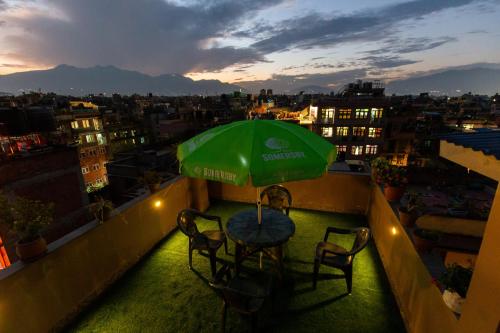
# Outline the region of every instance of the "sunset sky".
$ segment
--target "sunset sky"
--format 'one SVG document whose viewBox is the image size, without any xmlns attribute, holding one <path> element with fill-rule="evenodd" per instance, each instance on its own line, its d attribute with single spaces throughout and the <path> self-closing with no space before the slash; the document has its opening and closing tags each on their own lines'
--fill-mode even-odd
<svg viewBox="0 0 500 333">
<path fill-rule="evenodd" d="M 237 83 L 269 79 L 286 81 L 307 77 L 311 82 L 327 86 L 336 78 L 349 77 L 369 77 L 391 79 L 444 68 L 480 63 L 500 63 L 500 0 L 378 0 L 334 1 L 252 0 L 229 1 L 211 0 L 170 1 L 160 0 L 0 0 L 0 74 L 53 67 L 60 64 L 88 67 L 99 65 L 110 65 L 154 75 L 169 73 L 185 74 L 194 79 L 215 79 Z"/>
</svg>

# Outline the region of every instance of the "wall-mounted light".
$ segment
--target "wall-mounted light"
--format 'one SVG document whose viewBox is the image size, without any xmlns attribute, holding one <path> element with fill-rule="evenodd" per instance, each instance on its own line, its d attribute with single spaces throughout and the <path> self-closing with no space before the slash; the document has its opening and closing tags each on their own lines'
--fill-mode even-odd
<svg viewBox="0 0 500 333">
<path fill-rule="evenodd" d="M 398 234 L 397 233 L 397 231 L 395 227 L 392 227 L 391 229 L 391 233 L 394 235 Z"/>
<path fill-rule="evenodd" d="M 158 209 L 162 206 L 162 201 L 160 200 L 156 200 L 154 203 L 154 207 Z"/>
</svg>

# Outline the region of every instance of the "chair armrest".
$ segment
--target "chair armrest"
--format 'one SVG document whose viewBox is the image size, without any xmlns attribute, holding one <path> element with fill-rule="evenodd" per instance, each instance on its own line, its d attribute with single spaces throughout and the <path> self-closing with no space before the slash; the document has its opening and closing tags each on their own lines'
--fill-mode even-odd
<svg viewBox="0 0 500 333">
<path fill-rule="evenodd" d="M 219 230 L 223 231 L 222 224 L 222 222 L 221 217 L 213 215 L 211 215 L 199 212 L 197 215 L 202 218 L 208 220 L 215 221 L 217 222 L 219 226 Z"/>
<path fill-rule="evenodd" d="M 350 229 L 346 229 L 335 227 L 328 227 L 325 233 L 324 240 L 324 242 L 327 242 L 328 238 L 330 233 L 343 234 L 349 234 L 354 232 L 356 232 Z"/>
</svg>

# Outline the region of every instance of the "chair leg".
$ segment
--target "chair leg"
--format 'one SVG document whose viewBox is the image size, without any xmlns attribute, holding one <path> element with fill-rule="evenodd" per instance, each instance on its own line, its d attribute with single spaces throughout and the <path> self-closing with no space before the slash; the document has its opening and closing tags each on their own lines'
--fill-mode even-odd
<svg viewBox="0 0 500 333">
<path fill-rule="evenodd" d="M 227 237 L 224 241 L 225 254 L 227 255 L 228 254 L 228 250 Z"/>
<path fill-rule="evenodd" d="M 192 264 L 192 255 L 193 249 L 190 245 L 188 251 L 188 258 L 189 256 L 188 262 L 189 260 L 189 268 L 192 270 L 193 269 Z"/>
<path fill-rule="evenodd" d="M 317 283 L 317 279 L 319 271 L 320 265 L 320 261 L 316 259 L 314 261 L 313 279 L 313 289 L 316 289 Z"/>
<path fill-rule="evenodd" d="M 210 263 L 211 268 L 212 276 L 215 276 L 216 274 L 216 252 L 214 250 L 210 249 L 209 251 Z"/>
<path fill-rule="evenodd" d="M 222 331 L 223 333 L 225 332 L 226 322 L 226 318 L 227 306 L 224 300 L 222 304 L 221 322 Z"/>
<path fill-rule="evenodd" d="M 256 312 L 251 315 L 251 331 L 254 332 L 258 332 L 257 327 L 258 329 L 258 317 L 257 312 Z"/>
<path fill-rule="evenodd" d="M 352 264 L 344 269 L 345 276 L 348 292 L 350 295 L 352 291 Z"/>
</svg>

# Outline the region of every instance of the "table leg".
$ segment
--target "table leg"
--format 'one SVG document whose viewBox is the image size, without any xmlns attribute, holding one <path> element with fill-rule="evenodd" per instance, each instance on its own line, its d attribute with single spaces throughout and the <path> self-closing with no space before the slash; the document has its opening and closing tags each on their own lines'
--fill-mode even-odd
<svg viewBox="0 0 500 333">
<path fill-rule="evenodd" d="M 240 270 L 241 260 L 243 249 L 243 248 L 240 244 L 236 243 L 235 248 L 235 274 L 238 275 Z"/>
</svg>

